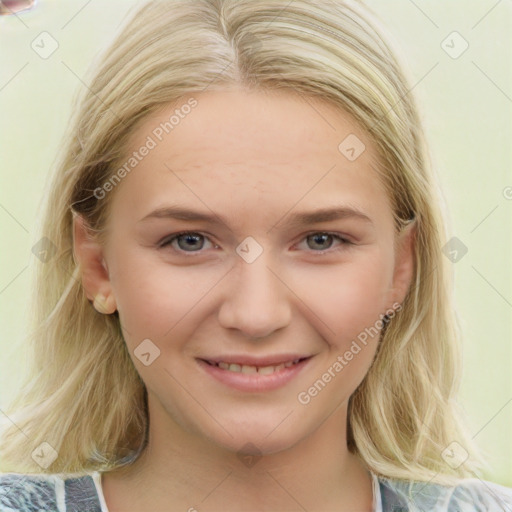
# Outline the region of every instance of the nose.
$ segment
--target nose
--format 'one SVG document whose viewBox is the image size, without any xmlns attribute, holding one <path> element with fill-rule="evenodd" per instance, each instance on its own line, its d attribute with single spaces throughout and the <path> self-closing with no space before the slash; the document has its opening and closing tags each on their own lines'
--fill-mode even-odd
<svg viewBox="0 0 512 512">
<path fill-rule="evenodd" d="M 247 338 L 254 340 L 267 337 L 276 331 L 289 325 L 291 318 L 290 291 L 280 278 L 278 272 L 269 268 L 269 262 L 265 251 L 254 262 L 248 263 L 241 259 L 235 263 L 235 268 L 227 275 L 228 283 L 225 290 L 225 297 L 218 312 L 218 321 L 222 327 L 239 331 Z"/>
</svg>

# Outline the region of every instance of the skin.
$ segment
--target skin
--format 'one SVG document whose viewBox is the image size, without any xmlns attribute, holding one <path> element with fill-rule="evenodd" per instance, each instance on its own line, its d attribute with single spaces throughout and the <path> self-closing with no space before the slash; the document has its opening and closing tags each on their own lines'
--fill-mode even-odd
<svg viewBox="0 0 512 512">
<path fill-rule="evenodd" d="M 106 313 L 118 310 L 128 351 L 148 391 L 150 434 L 148 448 L 130 468 L 102 475 L 104 494 L 110 511 L 170 510 L 228 511 L 342 510 L 372 511 L 371 477 L 363 463 L 346 449 L 347 401 L 369 369 L 379 342 L 377 335 L 306 405 L 296 398 L 325 373 L 366 327 L 374 326 L 384 312 L 404 299 L 412 277 L 413 229 L 395 232 L 391 204 L 377 174 L 378 155 L 372 142 L 349 115 L 320 100 L 306 99 L 289 92 L 250 92 L 235 88 L 193 95 L 199 103 L 104 200 L 112 201 L 105 245 L 89 236 L 82 217 L 74 218 L 75 254 L 81 265 L 83 285 L 89 300 L 103 294 Z M 272 391 L 250 392 L 233 389 L 205 372 L 196 359 L 237 353 L 258 357 L 295 352 L 312 357 L 305 367 L 286 385 Z M 291 215 L 334 205 L 362 212 L 369 220 L 348 216 L 341 219 L 296 225 L 290 224 Z M 157 218 L 143 219 L 157 208 L 175 205 L 221 217 L 225 223 Z M 177 105 L 171 105 L 147 118 L 133 134 L 127 155 L 141 147 L 157 125 L 168 119 Z M 337 147 L 350 134 L 355 134 L 367 147 L 358 158 L 350 162 Z M 160 356 L 146 367 L 133 353 L 143 339 L 149 339 L 160 349 Z M 251 263 L 246 262 L 235 250 L 250 235 L 264 251 Z M 162 248 L 158 243 L 186 229 L 206 238 L 176 240 Z M 316 238 L 307 236 L 328 231 L 342 238 Z"/>
</svg>

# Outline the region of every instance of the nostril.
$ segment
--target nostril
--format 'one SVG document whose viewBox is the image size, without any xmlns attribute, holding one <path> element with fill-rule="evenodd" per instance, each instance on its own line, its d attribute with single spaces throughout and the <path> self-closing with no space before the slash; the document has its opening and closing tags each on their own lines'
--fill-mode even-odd
<svg viewBox="0 0 512 512">
<path fill-rule="evenodd" d="M 0 15 L 14 15 L 20 12 L 32 9 L 36 5 L 36 0 L 2 0 L 0 3 Z"/>
</svg>

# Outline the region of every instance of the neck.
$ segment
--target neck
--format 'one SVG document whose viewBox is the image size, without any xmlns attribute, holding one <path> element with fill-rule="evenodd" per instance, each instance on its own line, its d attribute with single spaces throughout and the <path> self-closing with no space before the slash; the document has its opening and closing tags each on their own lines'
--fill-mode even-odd
<svg viewBox="0 0 512 512">
<path fill-rule="evenodd" d="M 161 421 L 166 413 L 156 406 L 150 408 L 151 425 L 148 445 L 139 458 L 130 466 L 103 476 L 104 493 L 110 512 L 125 510 L 128 502 L 133 510 L 222 510 L 226 512 L 244 510 L 272 511 L 277 510 L 349 510 L 367 512 L 372 510 L 371 476 L 361 461 L 347 450 L 346 435 L 346 403 L 337 409 L 315 432 L 295 445 L 277 453 L 263 455 L 247 453 L 234 453 L 182 428 L 174 422 Z M 128 496 L 133 489 L 145 489 L 144 493 Z M 118 496 L 124 496 L 126 500 L 122 507 Z"/>
</svg>

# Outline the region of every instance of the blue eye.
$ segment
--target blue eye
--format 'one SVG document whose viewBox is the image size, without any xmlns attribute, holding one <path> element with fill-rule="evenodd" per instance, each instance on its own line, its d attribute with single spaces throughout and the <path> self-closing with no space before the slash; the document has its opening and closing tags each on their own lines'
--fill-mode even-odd
<svg viewBox="0 0 512 512">
<path fill-rule="evenodd" d="M 338 235 L 332 233 L 320 232 L 309 234 L 305 239 L 310 250 L 311 248 L 313 252 L 327 251 L 332 248 L 335 241 L 338 241 L 340 246 L 352 244 L 348 240 Z"/>
<path fill-rule="evenodd" d="M 175 234 L 166 238 L 157 245 L 161 248 L 165 248 L 169 246 L 178 253 L 200 253 L 204 249 L 216 247 L 206 236 L 196 232 L 188 231 Z M 306 240 L 307 247 L 311 252 L 323 254 L 331 249 L 336 250 L 345 246 L 353 244 L 346 239 L 336 234 L 324 232 L 316 232 L 308 235 L 302 239 L 301 244 Z M 334 246 L 335 242 L 338 242 L 338 247 Z M 207 244 L 211 244 L 209 248 Z"/>
<path fill-rule="evenodd" d="M 310 235 L 306 238 L 309 247 L 315 250 L 323 250 L 328 249 L 332 246 L 333 242 L 333 235 L 326 233 L 315 233 L 317 234 Z"/>
<path fill-rule="evenodd" d="M 183 232 L 175 235 L 170 238 L 165 239 L 160 245 L 160 247 L 165 247 L 171 245 L 174 249 L 186 252 L 199 252 L 204 246 L 207 239 L 204 235 L 194 232 Z M 177 241 L 178 249 L 172 244 Z"/>
</svg>

